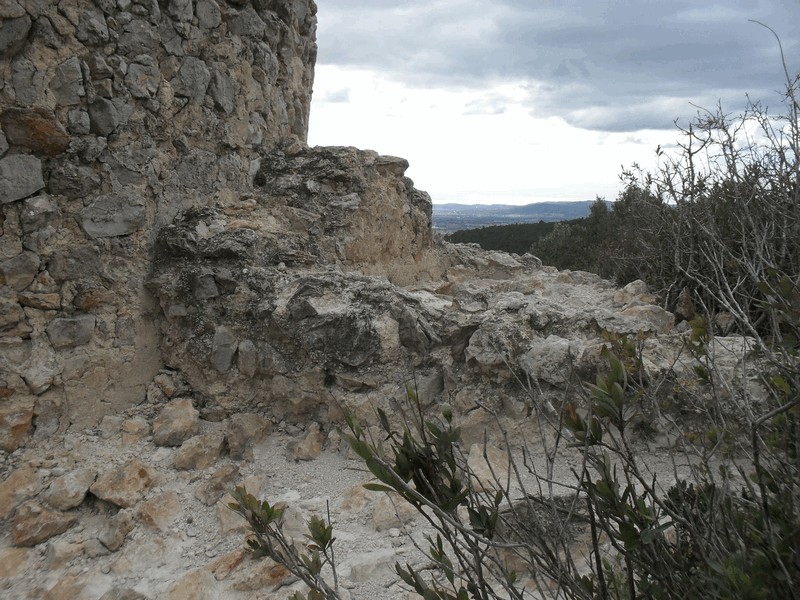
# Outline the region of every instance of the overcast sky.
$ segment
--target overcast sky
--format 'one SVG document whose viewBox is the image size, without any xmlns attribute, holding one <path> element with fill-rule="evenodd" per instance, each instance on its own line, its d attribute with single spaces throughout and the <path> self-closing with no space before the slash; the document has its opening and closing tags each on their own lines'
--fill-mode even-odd
<svg viewBox="0 0 800 600">
<path fill-rule="evenodd" d="M 800 0 L 651 1 L 555 0 L 317 0 L 319 48 L 309 136 L 310 144 L 355 146 L 406 157 L 411 163 L 408 175 L 437 202 L 492 203 L 523 203 L 550 200 L 585 200 L 600 195 L 612 200 L 618 194 L 620 168 L 635 162 L 647 167 L 654 165 L 656 145 L 669 148 L 679 137 L 673 121 L 686 125 L 697 112 L 695 105 L 713 108 L 720 99 L 726 112 L 740 112 L 748 95 L 778 109 L 784 79 L 778 45 L 772 32 L 748 20 L 762 20 L 779 34 L 791 73 L 800 72 Z"/>
</svg>

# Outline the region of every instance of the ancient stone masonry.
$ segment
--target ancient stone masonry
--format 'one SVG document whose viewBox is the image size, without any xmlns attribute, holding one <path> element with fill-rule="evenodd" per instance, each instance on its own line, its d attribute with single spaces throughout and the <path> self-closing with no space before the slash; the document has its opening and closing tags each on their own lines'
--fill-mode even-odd
<svg viewBox="0 0 800 600">
<path fill-rule="evenodd" d="M 30 433 L 46 437 L 63 426 L 96 423 L 103 415 L 144 400 L 146 387 L 160 367 L 158 312 L 144 286 L 156 232 L 190 207 L 239 207 L 254 190 L 253 177 L 262 170 L 262 157 L 287 146 L 303 146 L 306 137 L 315 57 L 316 6 L 312 0 L 263 1 L 233 0 L 3 0 L 0 4 L 0 320 L 0 425 L 5 449 L 10 451 Z"/>
</svg>

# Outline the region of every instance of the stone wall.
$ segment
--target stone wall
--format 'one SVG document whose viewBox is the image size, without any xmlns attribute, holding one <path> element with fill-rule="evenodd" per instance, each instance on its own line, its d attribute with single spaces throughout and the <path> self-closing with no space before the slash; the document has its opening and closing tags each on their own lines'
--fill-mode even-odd
<svg viewBox="0 0 800 600">
<path fill-rule="evenodd" d="M 264 156 L 284 146 L 305 145 L 315 58 L 316 5 L 311 0 L 5 0 L 0 3 L 0 354 L 0 422 L 4 450 L 11 451 L 29 435 L 47 436 L 70 425 L 93 424 L 104 415 L 144 400 L 147 385 L 161 366 L 159 308 L 144 285 L 152 266 L 152 250 L 157 232 L 189 208 L 237 205 L 251 193 Z"/>
</svg>

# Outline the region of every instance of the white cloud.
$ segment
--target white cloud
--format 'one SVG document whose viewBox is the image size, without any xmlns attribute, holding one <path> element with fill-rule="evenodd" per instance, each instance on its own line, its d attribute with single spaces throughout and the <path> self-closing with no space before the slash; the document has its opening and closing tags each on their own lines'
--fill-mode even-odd
<svg viewBox="0 0 800 600">
<path fill-rule="evenodd" d="M 412 163 L 408 174 L 437 201 L 462 201 L 519 203 L 550 199 L 592 199 L 597 194 L 615 198 L 622 166 L 654 164 L 654 147 L 673 148 L 678 135 L 673 121 L 686 125 L 701 105 L 712 109 L 720 98 L 728 113 L 742 110 L 747 95 L 773 105 L 780 100 L 775 93 L 783 84 L 778 45 L 771 33 L 747 19 L 759 19 L 779 32 L 791 73 L 800 70 L 800 2 L 773 2 L 765 0 L 714 0 L 699 4 L 694 0 L 330 0 L 319 3 L 318 64 L 310 130 L 310 143 L 358 146 L 406 157 Z"/>
</svg>

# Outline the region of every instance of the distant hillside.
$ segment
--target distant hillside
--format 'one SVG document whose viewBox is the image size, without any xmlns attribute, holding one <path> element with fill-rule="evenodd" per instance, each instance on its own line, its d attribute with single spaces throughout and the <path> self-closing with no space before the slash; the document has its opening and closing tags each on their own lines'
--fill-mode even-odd
<svg viewBox="0 0 800 600">
<path fill-rule="evenodd" d="M 544 202 L 534 203 L 522 206 L 508 205 L 472 205 L 452 203 L 433 205 L 433 228 L 449 233 L 466 229 L 473 229 L 495 225 L 504 225 L 522 223 L 554 222 L 574 219 L 588 216 L 590 208 L 594 201 L 585 201 L 557 202 Z"/>
<path fill-rule="evenodd" d="M 507 225 L 496 225 L 475 229 L 460 230 L 446 235 L 445 240 L 455 243 L 476 243 L 486 250 L 499 250 L 521 255 L 529 251 L 532 245 L 550 234 L 556 226 L 556 222 L 540 221 L 536 223 L 522 223 Z"/>
</svg>

